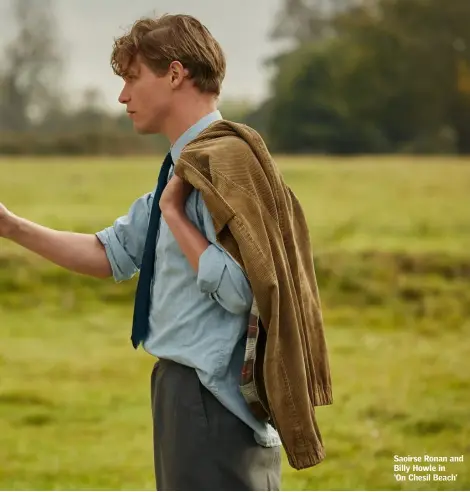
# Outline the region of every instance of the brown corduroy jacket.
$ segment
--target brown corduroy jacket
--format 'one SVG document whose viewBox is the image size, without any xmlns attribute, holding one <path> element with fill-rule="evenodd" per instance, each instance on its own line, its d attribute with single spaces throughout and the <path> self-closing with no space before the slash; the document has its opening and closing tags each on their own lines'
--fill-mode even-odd
<svg viewBox="0 0 470 492">
<path fill-rule="evenodd" d="M 259 134 L 247 126 L 223 120 L 212 124 L 184 148 L 180 158 L 175 165 L 175 174 L 186 180 L 200 191 L 213 219 L 218 241 L 244 269 L 252 288 L 254 300 L 249 323 L 244 366 L 240 381 L 240 388 L 252 410 L 260 419 L 270 420 L 278 431 L 287 454 L 290 465 L 297 469 L 311 467 L 322 461 L 325 456 L 322 438 L 317 424 L 314 406 L 332 404 L 331 378 L 317 283 L 315 274 L 309 233 L 304 213 L 297 198 L 286 184 Z"/>
</svg>

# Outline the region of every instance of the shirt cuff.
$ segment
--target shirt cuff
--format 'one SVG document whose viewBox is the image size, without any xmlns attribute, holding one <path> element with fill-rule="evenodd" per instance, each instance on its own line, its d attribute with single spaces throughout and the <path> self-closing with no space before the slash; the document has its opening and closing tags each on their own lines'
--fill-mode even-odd
<svg viewBox="0 0 470 492">
<path fill-rule="evenodd" d="M 112 226 L 105 229 L 96 233 L 95 234 L 105 248 L 106 254 L 112 270 L 113 276 L 116 282 L 120 282 L 129 279 L 137 273 L 138 269 L 121 244 Z"/>
<path fill-rule="evenodd" d="M 210 244 L 206 250 L 202 254 L 199 259 L 198 273 L 197 278 L 197 284 L 200 290 L 204 293 L 212 294 L 216 292 L 219 287 L 225 267 L 226 267 L 224 258 L 214 244 Z"/>
</svg>

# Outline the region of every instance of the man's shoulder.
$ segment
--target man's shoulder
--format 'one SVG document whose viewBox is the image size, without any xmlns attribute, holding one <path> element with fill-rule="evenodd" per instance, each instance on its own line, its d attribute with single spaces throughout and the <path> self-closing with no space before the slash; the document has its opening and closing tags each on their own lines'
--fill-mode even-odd
<svg viewBox="0 0 470 492">
<path fill-rule="evenodd" d="M 196 138 L 185 147 L 181 155 L 181 161 L 191 164 L 196 167 L 209 166 L 214 170 L 223 172 L 226 167 L 233 168 L 234 166 L 240 171 L 254 163 L 257 159 L 255 152 L 256 145 L 258 139 L 253 134 L 254 130 L 241 124 L 232 122 L 225 120 L 219 120 L 211 125 Z"/>
<path fill-rule="evenodd" d="M 203 150 L 215 152 L 220 151 L 224 151 L 228 146 L 231 150 L 250 151 L 250 145 L 255 137 L 261 138 L 253 129 L 245 125 L 225 120 L 218 120 L 210 125 L 185 147 L 184 152 L 195 150 Z"/>
</svg>

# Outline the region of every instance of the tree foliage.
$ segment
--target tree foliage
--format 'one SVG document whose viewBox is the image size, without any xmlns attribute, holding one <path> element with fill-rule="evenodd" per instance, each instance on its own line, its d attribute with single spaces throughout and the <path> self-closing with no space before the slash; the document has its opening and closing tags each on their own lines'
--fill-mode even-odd
<svg viewBox="0 0 470 492">
<path fill-rule="evenodd" d="M 270 102 L 267 133 L 278 150 L 341 153 L 376 152 L 451 152 L 470 153 L 470 30 L 470 1 L 462 0 L 381 0 L 366 2 L 342 2 L 329 10 L 329 15 L 318 16 L 320 1 L 286 0 L 278 25 L 284 20 L 285 31 L 273 30 L 276 36 L 290 36 L 292 49 L 275 58 L 276 71 L 272 83 L 272 98 Z M 288 28 L 299 25 L 303 18 L 305 22 L 303 29 Z M 320 35 L 308 34 L 309 29 L 315 31 L 320 26 Z M 307 19 L 317 18 L 317 24 Z"/>
<path fill-rule="evenodd" d="M 12 10 L 12 20 L 16 26 L 16 34 L 4 51 L 0 66 L 0 128 L 16 132 L 24 132 L 30 129 L 32 122 L 42 118 L 60 99 L 59 80 L 62 67 L 62 61 L 51 0 L 17 0 L 11 2 Z"/>
</svg>

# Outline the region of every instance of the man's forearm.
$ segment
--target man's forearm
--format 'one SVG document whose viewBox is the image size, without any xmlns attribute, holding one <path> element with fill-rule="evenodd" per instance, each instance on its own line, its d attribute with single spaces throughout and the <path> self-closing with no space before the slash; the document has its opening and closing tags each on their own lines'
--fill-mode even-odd
<svg viewBox="0 0 470 492">
<path fill-rule="evenodd" d="M 85 234 L 53 230 L 19 217 L 13 217 L 6 238 L 62 267 L 75 272 L 100 278 L 109 277 L 112 273 L 111 268 L 104 247 L 96 236 L 92 234 Z"/>
<path fill-rule="evenodd" d="M 164 217 L 172 233 L 180 248 L 188 260 L 194 270 L 198 273 L 199 265 L 199 259 L 203 252 L 208 248 L 210 244 L 204 236 L 187 217 L 183 211 L 177 210 L 173 210 L 165 212 Z"/>
</svg>

